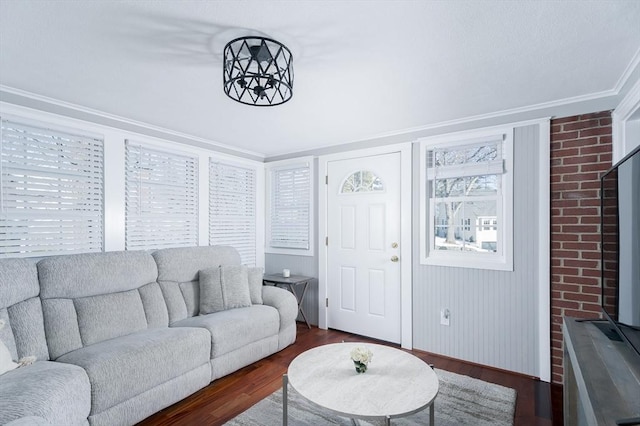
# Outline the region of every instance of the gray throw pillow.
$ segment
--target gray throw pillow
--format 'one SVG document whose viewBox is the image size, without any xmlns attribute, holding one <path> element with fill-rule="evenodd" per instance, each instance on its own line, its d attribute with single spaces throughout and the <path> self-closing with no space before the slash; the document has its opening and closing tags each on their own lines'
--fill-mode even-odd
<svg viewBox="0 0 640 426">
<path fill-rule="evenodd" d="M 224 265 L 218 268 L 210 268 L 199 271 L 200 297 L 200 315 L 212 313 L 230 309 L 251 306 L 251 297 L 249 291 L 247 266 L 243 265 Z"/>
<path fill-rule="evenodd" d="M 251 300 L 251 304 L 263 304 L 262 292 L 263 282 L 263 272 L 262 268 L 258 267 L 248 267 L 248 282 Z"/>
</svg>

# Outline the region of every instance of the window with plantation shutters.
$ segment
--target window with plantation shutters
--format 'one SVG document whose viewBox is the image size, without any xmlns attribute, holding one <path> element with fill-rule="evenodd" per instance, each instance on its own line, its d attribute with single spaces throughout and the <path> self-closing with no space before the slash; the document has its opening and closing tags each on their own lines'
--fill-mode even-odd
<svg viewBox="0 0 640 426">
<path fill-rule="evenodd" d="M 242 263 L 251 266 L 256 266 L 256 169 L 224 163 L 210 159 L 209 188 L 209 245 L 228 245 L 237 249 L 240 254 Z"/>
<path fill-rule="evenodd" d="M 0 257 L 31 257 L 74 253 L 103 251 L 103 139 L 50 128 L 44 125 L 30 125 L 15 121 L 1 120 L 0 155 Z"/>
<path fill-rule="evenodd" d="M 154 148 L 130 141 L 126 141 L 125 249 L 132 250 L 194 246 L 198 245 L 198 158 L 194 156 L 182 155 Z"/>
<path fill-rule="evenodd" d="M 311 175 L 311 167 L 309 162 L 296 163 L 281 167 L 272 168 L 270 173 L 269 202 L 268 244 L 270 249 L 289 249 L 293 253 L 296 249 L 301 255 L 303 250 L 310 250 L 311 246 Z"/>
</svg>

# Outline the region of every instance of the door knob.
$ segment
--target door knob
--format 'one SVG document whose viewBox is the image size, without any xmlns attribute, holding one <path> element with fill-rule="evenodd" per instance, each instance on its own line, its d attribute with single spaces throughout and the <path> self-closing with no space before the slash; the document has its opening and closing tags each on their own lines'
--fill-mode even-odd
<svg viewBox="0 0 640 426">
<path fill-rule="evenodd" d="M 399 259 L 398 256 L 395 255 L 391 257 L 391 261 L 394 262 L 398 262 Z"/>
</svg>

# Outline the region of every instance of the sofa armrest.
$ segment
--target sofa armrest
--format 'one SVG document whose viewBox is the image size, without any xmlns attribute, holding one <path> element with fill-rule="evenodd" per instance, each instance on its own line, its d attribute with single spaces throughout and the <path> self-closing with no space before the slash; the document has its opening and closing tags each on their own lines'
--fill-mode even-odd
<svg viewBox="0 0 640 426">
<path fill-rule="evenodd" d="M 289 291 L 273 286 L 263 286 L 262 290 L 263 304 L 266 305 L 271 306 L 277 309 L 280 317 L 280 330 L 287 328 L 290 324 L 295 323 L 298 313 L 298 305 L 295 296 Z"/>
</svg>

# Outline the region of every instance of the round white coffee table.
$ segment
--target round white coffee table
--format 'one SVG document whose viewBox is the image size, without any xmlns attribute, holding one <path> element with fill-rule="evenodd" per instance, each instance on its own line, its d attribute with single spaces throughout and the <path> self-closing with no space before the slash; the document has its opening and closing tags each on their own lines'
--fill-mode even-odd
<svg viewBox="0 0 640 426">
<path fill-rule="evenodd" d="M 352 343 L 338 343 L 320 346 L 302 353 L 293 360 L 283 378 L 283 424 L 287 425 L 287 383 L 306 399 L 338 415 L 356 419 L 372 420 L 383 419 L 389 424 L 391 419 L 406 416 L 430 407 L 430 424 L 434 425 L 434 401 L 438 393 L 439 381 L 434 371 L 423 361 L 411 354 L 391 347 L 374 344 Z M 365 374 L 358 374 L 350 357 L 351 350 L 358 345 L 369 348 L 374 355 Z"/>
</svg>

